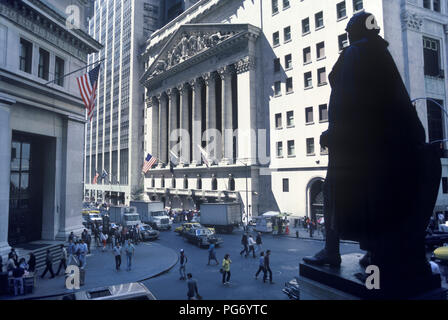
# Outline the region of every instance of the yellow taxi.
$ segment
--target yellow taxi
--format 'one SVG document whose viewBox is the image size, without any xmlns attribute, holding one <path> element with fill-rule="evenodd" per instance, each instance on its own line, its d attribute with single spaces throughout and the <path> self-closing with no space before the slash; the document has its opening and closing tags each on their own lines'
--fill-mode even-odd
<svg viewBox="0 0 448 320">
<path fill-rule="evenodd" d="M 200 223 L 196 222 L 187 222 L 174 229 L 174 232 L 181 234 L 188 231 L 193 228 L 201 228 L 203 227 Z M 215 233 L 215 229 L 213 228 L 207 228 L 213 233 Z"/>
</svg>

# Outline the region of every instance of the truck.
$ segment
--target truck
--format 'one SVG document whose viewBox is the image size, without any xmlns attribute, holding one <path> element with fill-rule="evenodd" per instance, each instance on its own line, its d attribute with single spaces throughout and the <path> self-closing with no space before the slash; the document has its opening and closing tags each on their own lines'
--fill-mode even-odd
<svg viewBox="0 0 448 320">
<path fill-rule="evenodd" d="M 217 233 L 232 233 L 233 229 L 238 226 L 242 222 L 242 218 L 241 207 L 239 203 L 204 203 L 200 205 L 200 223 L 204 226 L 216 228 L 215 229 Z"/>
<path fill-rule="evenodd" d="M 137 225 L 141 223 L 140 217 L 136 207 L 130 206 L 132 207 L 122 206 L 111 206 L 109 210 L 109 221 L 112 223 L 119 224 L 123 226 L 129 227 Z"/>
<path fill-rule="evenodd" d="M 138 212 L 140 216 L 141 221 L 149 225 L 153 228 L 157 230 L 167 230 L 171 229 L 170 219 L 165 210 L 163 202 L 157 201 L 148 202 L 144 201 L 130 201 L 130 205 L 136 207 Z"/>
</svg>

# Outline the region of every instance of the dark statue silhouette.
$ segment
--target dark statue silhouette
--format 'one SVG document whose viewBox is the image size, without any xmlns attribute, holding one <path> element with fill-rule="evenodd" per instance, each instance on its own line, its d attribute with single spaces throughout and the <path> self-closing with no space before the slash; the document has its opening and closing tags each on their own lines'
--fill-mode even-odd
<svg viewBox="0 0 448 320">
<path fill-rule="evenodd" d="M 426 290 L 433 279 L 425 254 L 424 238 L 426 229 L 436 201 L 441 177 L 440 148 L 425 143 L 425 132 L 388 48 L 388 43 L 379 36 L 379 28 L 372 28 L 372 15 L 365 12 L 354 15 L 346 28 L 351 45 L 343 50 L 329 77 L 332 90 L 329 106 L 329 129 L 322 134 L 320 144 L 329 150 L 329 162 L 326 180 L 324 184 L 324 210 L 326 229 L 325 248 L 314 256 L 303 259 L 307 264 L 338 266 L 342 263 L 339 248 L 339 239 L 359 241 L 361 248 L 369 253 L 359 262 L 364 266 L 373 265 L 379 266 L 381 290 L 386 298 L 405 298 Z"/>
</svg>

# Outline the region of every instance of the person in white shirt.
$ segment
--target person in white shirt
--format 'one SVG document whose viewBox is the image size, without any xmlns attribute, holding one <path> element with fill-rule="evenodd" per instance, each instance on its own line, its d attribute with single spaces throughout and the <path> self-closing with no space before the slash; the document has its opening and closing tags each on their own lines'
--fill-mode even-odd
<svg viewBox="0 0 448 320">
<path fill-rule="evenodd" d="M 247 252 L 246 257 L 252 252 L 253 254 L 253 258 L 256 258 L 255 251 L 255 244 L 256 244 L 254 240 L 252 235 L 249 235 L 248 241 L 249 249 L 248 254 Z"/>
</svg>

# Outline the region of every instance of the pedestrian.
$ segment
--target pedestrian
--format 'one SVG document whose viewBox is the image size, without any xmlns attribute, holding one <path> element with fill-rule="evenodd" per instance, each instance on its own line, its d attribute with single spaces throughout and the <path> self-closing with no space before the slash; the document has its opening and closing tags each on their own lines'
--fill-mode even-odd
<svg viewBox="0 0 448 320">
<path fill-rule="evenodd" d="M 19 262 L 17 253 L 16 252 L 15 248 L 11 248 L 11 251 L 10 251 L 12 258 L 13 259 L 16 266 L 18 266 Z"/>
<path fill-rule="evenodd" d="M 255 275 L 255 279 L 258 279 L 258 276 L 261 271 L 262 271 L 265 278 L 266 272 L 266 271 L 264 267 L 264 251 L 260 252 L 259 265 L 259 267 Z"/>
<path fill-rule="evenodd" d="M 17 267 L 13 269 L 12 274 L 12 275 L 14 279 L 14 295 L 18 296 L 18 290 L 20 287 L 20 294 L 23 295 L 24 293 L 24 288 L 23 277 L 25 273 L 25 268 L 22 267 L 22 265 L 21 261 L 26 264 L 24 258 L 22 258 Z"/>
<path fill-rule="evenodd" d="M 120 245 L 120 242 L 117 241 L 115 246 L 114 246 L 113 251 L 115 258 L 116 271 L 120 270 L 121 262 L 121 251 L 122 249 Z"/>
<path fill-rule="evenodd" d="M 264 258 L 264 269 L 265 269 L 264 273 L 263 282 L 266 282 L 267 276 L 268 271 L 269 273 L 269 279 L 271 284 L 273 284 L 272 271 L 270 268 L 270 257 L 271 251 L 269 250 L 267 250 L 265 255 Z"/>
<path fill-rule="evenodd" d="M 209 251 L 208 264 L 206 265 L 210 265 L 210 261 L 213 260 L 217 261 L 216 262 L 216 265 L 220 264 L 219 263 L 216 257 L 215 248 L 215 244 L 213 243 L 212 242 L 209 246 L 208 253 Z"/>
<path fill-rule="evenodd" d="M 85 240 L 81 240 L 79 247 L 79 258 L 80 266 L 83 270 L 86 266 L 86 258 L 88 250 L 87 244 L 83 241 Z"/>
<path fill-rule="evenodd" d="M 13 254 L 11 251 L 8 255 L 8 261 L 7 259 L 6 269 L 8 273 L 8 275 L 12 276 L 12 271 L 17 267 L 16 263 L 15 263 L 13 258 Z"/>
<path fill-rule="evenodd" d="M 186 264 L 188 260 L 185 254 L 184 249 L 181 249 L 180 252 L 180 260 L 179 258 L 180 265 L 179 270 L 180 276 L 180 280 L 186 280 Z"/>
<path fill-rule="evenodd" d="M 225 285 L 231 284 L 230 283 L 229 281 L 231 276 L 230 269 L 230 265 L 232 262 L 230 259 L 230 255 L 228 254 L 227 253 L 224 257 L 222 264 L 222 283 Z"/>
<path fill-rule="evenodd" d="M 35 272 L 36 264 L 36 259 L 35 255 L 31 252 L 30 254 L 29 252 L 28 269 L 28 270 L 30 273 L 34 273 Z"/>
<path fill-rule="evenodd" d="M 91 243 L 92 237 L 91 239 L 91 234 L 88 232 L 86 237 L 86 241 L 88 252 L 89 255 L 91 253 L 90 246 L 91 248 Z"/>
<path fill-rule="evenodd" d="M 135 248 L 130 239 L 126 241 L 125 249 L 127 260 L 127 271 L 131 271 L 132 265 L 132 259 L 134 254 Z"/>
<path fill-rule="evenodd" d="M 74 232 L 71 232 L 68 238 L 69 243 L 71 241 L 75 242 L 75 237 Z"/>
<path fill-rule="evenodd" d="M 261 232 L 258 232 L 256 239 L 256 252 L 261 251 L 262 247 L 262 243 Z"/>
<path fill-rule="evenodd" d="M 107 242 L 108 236 L 106 233 L 102 232 L 101 231 L 100 238 L 103 246 L 102 248 L 103 253 L 106 249 Z"/>
<path fill-rule="evenodd" d="M 198 291 L 197 280 L 193 278 L 191 273 L 188 273 L 187 276 L 187 286 L 188 290 L 187 294 L 188 300 L 193 300 L 195 296 L 199 300 L 203 299 L 202 298 L 199 294 Z"/>
<path fill-rule="evenodd" d="M 255 246 L 256 242 L 253 240 L 253 236 L 251 235 L 249 235 L 248 242 L 249 250 L 247 254 L 246 253 L 246 258 L 248 254 L 249 256 L 252 251 L 253 254 L 253 258 L 256 258 L 255 251 Z"/>
<path fill-rule="evenodd" d="M 244 233 L 241 240 L 241 243 L 243 247 L 243 249 L 240 253 L 241 256 L 244 252 L 245 253 L 245 257 L 247 257 L 248 253 L 248 240 L 247 233 Z"/>
<path fill-rule="evenodd" d="M 41 274 L 41 278 L 44 278 L 47 272 L 49 271 L 51 275 L 51 279 L 55 277 L 52 266 L 53 262 L 53 258 L 52 254 L 49 249 L 47 249 L 46 254 L 46 259 L 45 261 L 46 267 L 42 275 Z"/>
<path fill-rule="evenodd" d="M 67 263 L 68 255 L 67 249 L 65 248 L 64 244 L 61 244 L 61 258 L 59 266 L 57 271 L 56 274 L 58 277 L 60 270 L 61 272 L 62 267 L 64 267 L 63 272 L 64 274 L 67 267 Z"/>
</svg>

